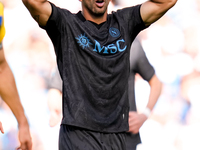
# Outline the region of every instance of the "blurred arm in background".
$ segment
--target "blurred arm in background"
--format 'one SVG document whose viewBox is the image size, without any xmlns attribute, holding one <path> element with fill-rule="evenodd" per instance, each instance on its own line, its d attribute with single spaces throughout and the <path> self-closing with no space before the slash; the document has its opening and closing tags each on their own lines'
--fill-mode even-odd
<svg viewBox="0 0 200 150">
<path fill-rule="evenodd" d="M 50 110 L 50 114 L 49 125 L 52 127 L 56 126 L 57 124 L 61 122 L 62 114 L 62 80 L 59 73 L 57 66 L 52 72 L 52 73 L 49 86 L 48 97 L 47 101 L 49 110 Z"/>
<path fill-rule="evenodd" d="M 20 100 L 19 95 L 17 90 L 15 81 L 14 76 L 8 64 L 4 55 L 4 49 L 3 51 L 2 41 L 4 37 L 5 33 L 5 29 L 3 19 L 4 21 L 3 14 L 3 5 L 4 4 L 0 3 L 0 95 L 5 103 L 7 104 L 13 113 L 16 118 L 18 123 L 19 135 L 18 134 L 19 137 L 20 147 L 18 148 L 30 150 L 32 149 L 32 141 L 29 129 L 29 125 L 26 117 L 24 111 L 23 107 Z M 2 133 L 4 133 L 2 123 L 0 123 L 0 129 Z"/>
</svg>

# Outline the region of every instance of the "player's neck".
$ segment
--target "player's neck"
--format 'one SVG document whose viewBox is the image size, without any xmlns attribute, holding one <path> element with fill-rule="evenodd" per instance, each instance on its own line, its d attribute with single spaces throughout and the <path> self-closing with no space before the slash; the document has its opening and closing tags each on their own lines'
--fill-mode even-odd
<svg viewBox="0 0 200 150">
<path fill-rule="evenodd" d="M 107 12 L 103 14 L 105 15 L 99 16 L 91 15 L 88 11 L 84 11 L 83 9 L 82 14 L 86 20 L 92 21 L 93 22 L 97 24 L 100 24 L 106 21 L 107 19 Z"/>
</svg>

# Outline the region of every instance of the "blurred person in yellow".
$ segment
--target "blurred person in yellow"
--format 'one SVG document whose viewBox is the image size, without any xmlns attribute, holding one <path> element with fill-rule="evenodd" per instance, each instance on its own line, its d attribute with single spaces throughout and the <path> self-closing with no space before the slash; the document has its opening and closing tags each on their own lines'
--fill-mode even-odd
<svg viewBox="0 0 200 150">
<path fill-rule="evenodd" d="M 1 1 L 0 3 L 0 95 L 2 99 L 9 107 L 13 113 L 17 120 L 18 124 L 18 131 L 19 129 L 18 136 L 20 144 L 20 146 L 16 149 L 25 150 L 32 150 L 32 140 L 30 132 L 29 127 L 28 121 L 25 115 L 25 113 L 22 105 L 20 99 L 17 89 L 15 81 L 14 76 L 8 64 L 4 55 L 3 45 L 2 42 L 5 35 L 4 18 L 4 7 Z M 0 130 L 3 134 L 4 132 L 3 127 L 1 121 L 0 123 Z"/>
</svg>

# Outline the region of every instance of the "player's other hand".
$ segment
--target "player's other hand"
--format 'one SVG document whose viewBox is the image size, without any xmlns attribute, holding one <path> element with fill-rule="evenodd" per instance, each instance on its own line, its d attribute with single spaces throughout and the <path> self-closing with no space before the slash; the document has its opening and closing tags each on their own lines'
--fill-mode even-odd
<svg viewBox="0 0 200 150">
<path fill-rule="evenodd" d="M 138 113 L 134 111 L 130 111 L 129 114 L 129 132 L 132 132 L 134 134 L 138 133 L 140 128 L 147 119 L 147 117 L 143 114 L 138 114 Z"/>
</svg>

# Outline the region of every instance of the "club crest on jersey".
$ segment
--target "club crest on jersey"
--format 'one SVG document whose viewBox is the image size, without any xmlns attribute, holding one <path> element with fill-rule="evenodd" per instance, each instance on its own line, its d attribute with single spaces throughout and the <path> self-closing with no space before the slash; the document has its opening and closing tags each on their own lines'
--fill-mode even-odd
<svg viewBox="0 0 200 150">
<path fill-rule="evenodd" d="M 119 37 L 120 33 L 121 32 L 117 29 L 113 27 L 112 26 L 109 30 L 109 32 L 111 36 L 117 38 L 115 37 Z"/>
<path fill-rule="evenodd" d="M 92 44 L 89 39 L 89 38 L 84 35 L 86 34 L 82 35 L 82 33 L 80 36 L 76 37 L 77 41 L 77 42 L 79 45 L 80 46 L 84 49 L 91 46 L 89 45 L 93 45 Z"/>
</svg>

